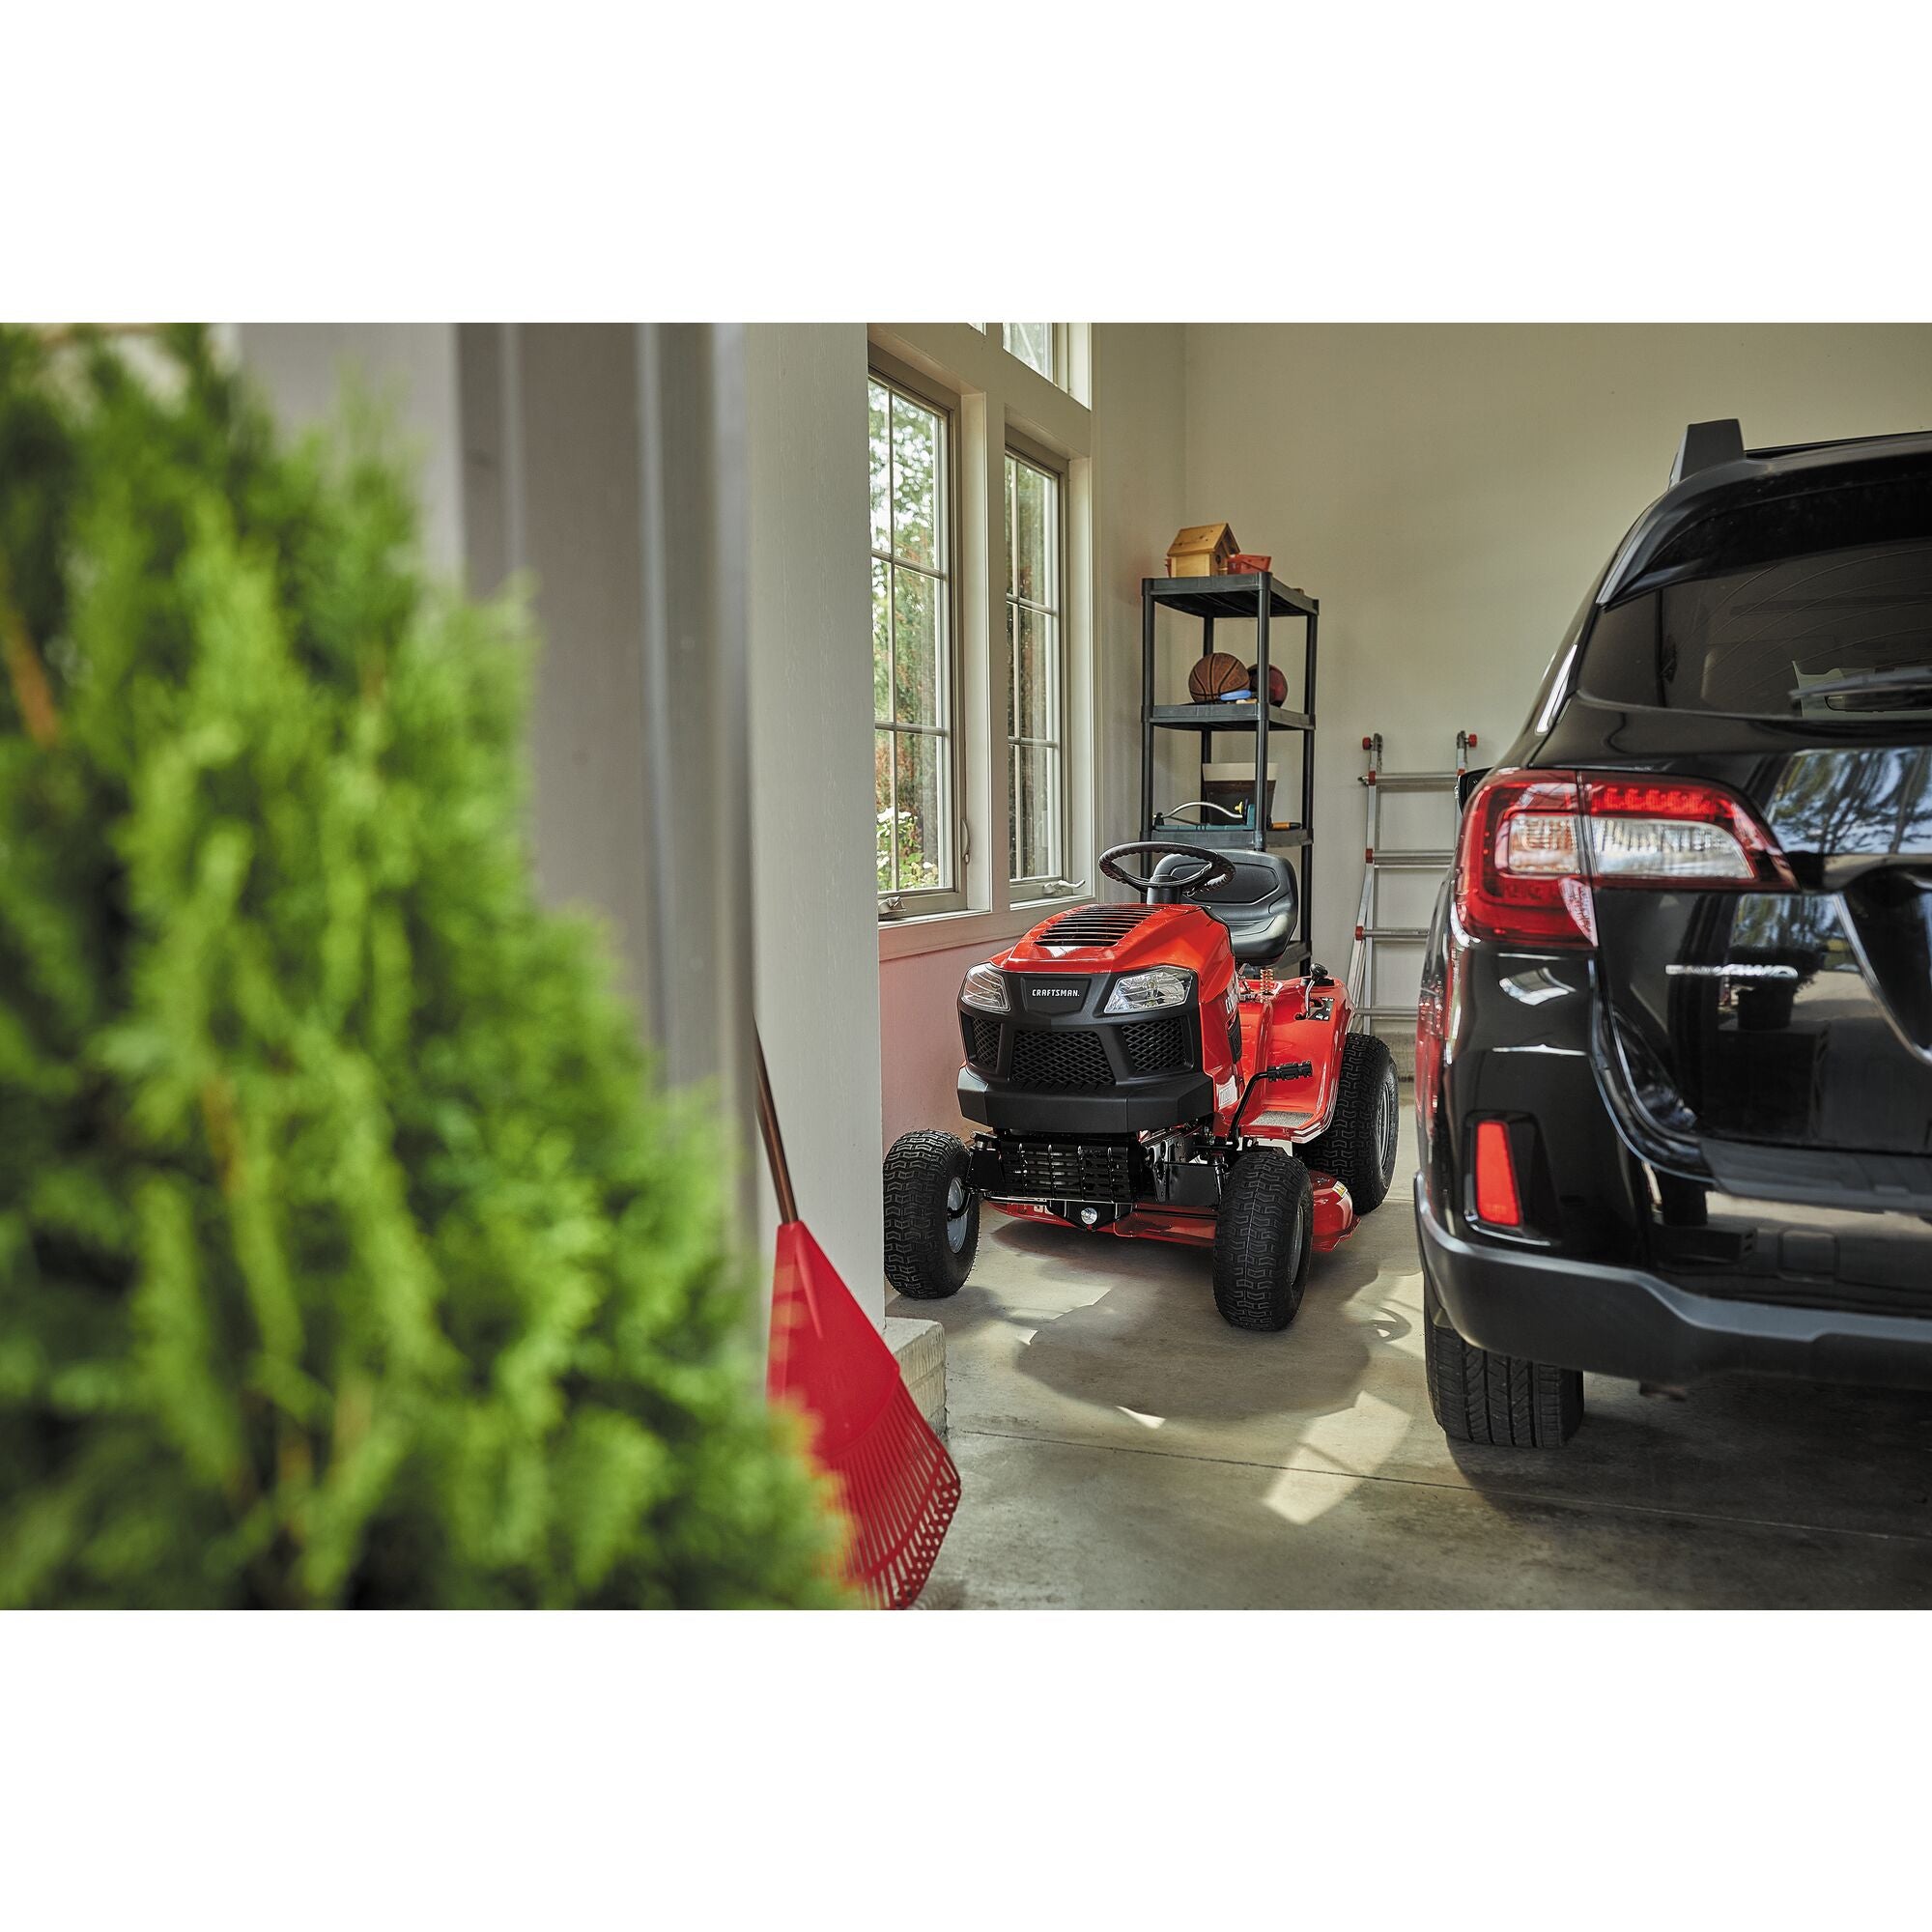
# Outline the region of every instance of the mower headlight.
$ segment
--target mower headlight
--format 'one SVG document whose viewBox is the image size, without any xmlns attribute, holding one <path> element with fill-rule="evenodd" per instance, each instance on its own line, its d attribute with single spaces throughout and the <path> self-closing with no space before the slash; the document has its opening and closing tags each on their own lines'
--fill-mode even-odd
<svg viewBox="0 0 1932 1932">
<path fill-rule="evenodd" d="M 1186 1005 L 1191 989 L 1191 976 L 1181 969 L 1156 968 L 1123 977 L 1117 982 L 1103 1009 L 1106 1014 L 1136 1012 Z"/>
<path fill-rule="evenodd" d="M 1004 973 L 989 965 L 980 964 L 968 969 L 958 997 L 963 1005 L 990 1011 L 1004 1013 L 1009 1010 Z"/>
</svg>

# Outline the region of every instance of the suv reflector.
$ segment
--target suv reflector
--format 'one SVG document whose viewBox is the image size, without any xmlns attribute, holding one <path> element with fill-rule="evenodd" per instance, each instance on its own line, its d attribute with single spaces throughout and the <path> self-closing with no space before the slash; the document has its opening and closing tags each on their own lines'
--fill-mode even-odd
<svg viewBox="0 0 1932 1932">
<path fill-rule="evenodd" d="M 1520 1228 L 1522 1215 L 1508 1128 L 1501 1119 L 1484 1119 L 1476 1124 L 1474 1174 L 1477 1219 L 1493 1226 Z"/>
</svg>

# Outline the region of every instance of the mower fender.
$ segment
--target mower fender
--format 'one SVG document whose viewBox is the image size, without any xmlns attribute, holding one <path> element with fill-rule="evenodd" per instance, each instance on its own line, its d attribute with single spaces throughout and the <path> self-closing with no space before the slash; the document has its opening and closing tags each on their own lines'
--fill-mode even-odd
<svg viewBox="0 0 1932 1932">
<path fill-rule="evenodd" d="M 1254 1065 L 1301 1062 L 1307 1070 L 1294 1078 L 1259 1081 L 1243 1112 L 1241 1131 L 1252 1138 L 1294 1145 L 1317 1138 L 1330 1124 L 1337 1099 L 1343 1052 L 1349 1027 L 1350 1009 L 1340 987 L 1310 998 L 1293 1016 L 1264 1009 L 1258 1017 Z"/>
<path fill-rule="evenodd" d="M 1326 1175 L 1313 1173 L 1313 1247 L 1318 1252 L 1327 1253 L 1355 1232 L 1357 1219 L 1349 1190 L 1340 1180 Z"/>
</svg>

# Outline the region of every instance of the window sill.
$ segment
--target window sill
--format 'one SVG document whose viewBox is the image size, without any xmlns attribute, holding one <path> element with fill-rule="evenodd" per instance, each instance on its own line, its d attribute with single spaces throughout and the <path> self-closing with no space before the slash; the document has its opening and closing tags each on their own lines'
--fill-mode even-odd
<svg viewBox="0 0 1932 1932">
<path fill-rule="evenodd" d="M 882 962 L 906 957 L 971 947 L 992 949 L 1012 942 L 1052 914 L 1093 902 L 1089 895 L 1067 895 L 1009 909 L 1001 913 L 968 910 L 879 921 L 879 956 Z"/>
</svg>

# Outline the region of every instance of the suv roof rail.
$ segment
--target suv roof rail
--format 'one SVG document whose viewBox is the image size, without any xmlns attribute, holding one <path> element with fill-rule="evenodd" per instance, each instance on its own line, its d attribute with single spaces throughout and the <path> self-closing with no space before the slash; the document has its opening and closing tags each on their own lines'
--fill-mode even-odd
<svg viewBox="0 0 1932 1932">
<path fill-rule="evenodd" d="M 1687 426 L 1669 475 L 1669 485 L 1673 487 L 1694 472 L 1721 464 L 1742 460 L 1746 454 L 1741 423 L 1735 418 L 1692 423 Z"/>
<path fill-rule="evenodd" d="M 1746 453 L 1754 460 L 1767 460 L 1821 449 L 1831 449 L 1899 440 L 1918 435 L 1923 432 L 1898 431 L 1845 438 L 1839 438 L 1749 450 Z"/>
</svg>

